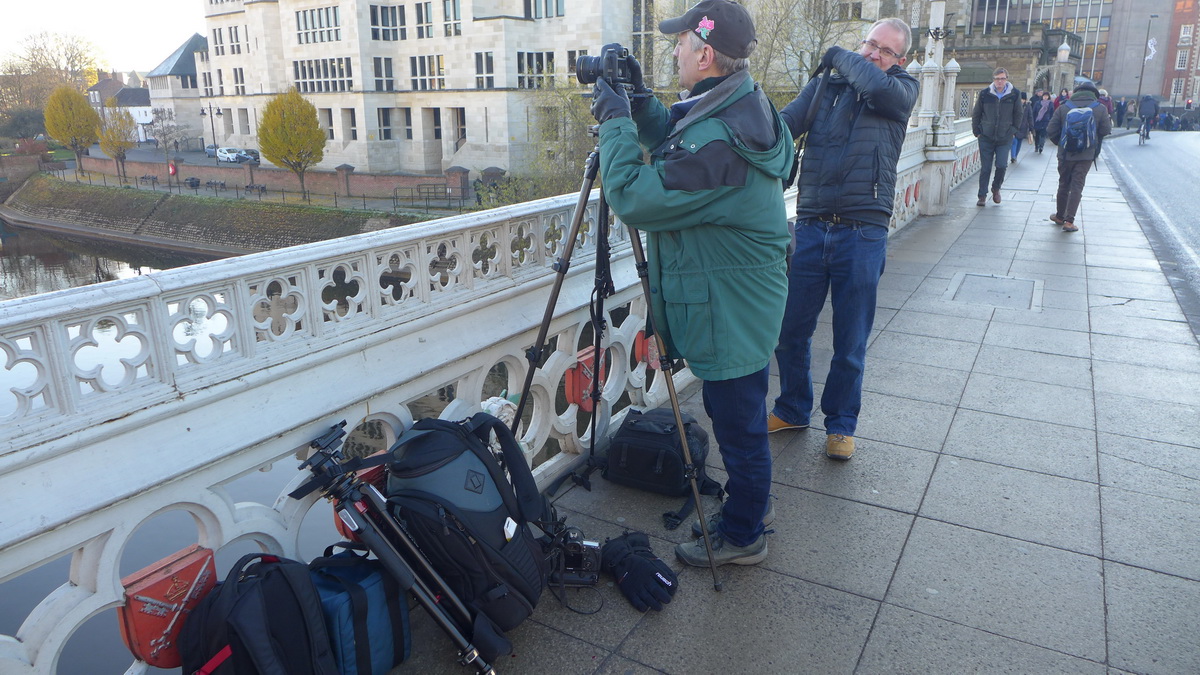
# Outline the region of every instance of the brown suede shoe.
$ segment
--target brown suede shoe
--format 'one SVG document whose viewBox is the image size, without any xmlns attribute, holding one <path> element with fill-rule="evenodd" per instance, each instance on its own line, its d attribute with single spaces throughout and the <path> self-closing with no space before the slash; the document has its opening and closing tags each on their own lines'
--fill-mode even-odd
<svg viewBox="0 0 1200 675">
<path fill-rule="evenodd" d="M 978 198 L 977 202 L 977 206 L 981 207 L 985 206 L 986 202 L 986 197 L 982 196 Z"/>
<path fill-rule="evenodd" d="M 773 433 L 784 430 L 801 430 L 809 428 L 809 424 L 792 424 L 784 421 L 772 413 L 769 413 L 767 421 L 767 429 L 768 433 Z"/>
<path fill-rule="evenodd" d="M 1001 197 L 999 189 L 992 189 L 992 197 L 993 201 L 997 204 L 1001 203 Z"/>
<path fill-rule="evenodd" d="M 826 456 L 832 459 L 845 461 L 850 459 L 854 453 L 855 447 L 854 438 L 852 437 L 839 434 L 831 434 L 827 436 L 826 452 Z"/>
<path fill-rule="evenodd" d="M 1050 221 L 1059 226 L 1063 225 L 1065 221 L 1060 217 L 1056 214 L 1052 214 L 1049 218 Z"/>
</svg>

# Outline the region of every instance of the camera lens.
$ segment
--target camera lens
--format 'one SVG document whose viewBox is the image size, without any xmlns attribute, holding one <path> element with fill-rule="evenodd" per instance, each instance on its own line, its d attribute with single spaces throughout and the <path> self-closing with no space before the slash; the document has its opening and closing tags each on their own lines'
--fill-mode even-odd
<svg viewBox="0 0 1200 675">
<path fill-rule="evenodd" d="M 594 84 L 602 73 L 602 58 L 598 56 L 592 56 L 582 55 L 577 58 L 576 65 L 576 70 L 577 80 L 582 84 Z"/>
</svg>

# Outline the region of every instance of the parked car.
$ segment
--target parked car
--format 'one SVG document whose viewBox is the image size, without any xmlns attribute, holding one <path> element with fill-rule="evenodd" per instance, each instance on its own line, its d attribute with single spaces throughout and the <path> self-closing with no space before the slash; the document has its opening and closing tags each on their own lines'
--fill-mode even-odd
<svg viewBox="0 0 1200 675">
<path fill-rule="evenodd" d="M 239 161 L 237 157 L 241 151 L 239 148 L 229 147 L 222 147 L 217 149 L 215 155 L 218 161 L 222 161 L 235 163 Z"/>
<path fill-rule="evenodd" d="M 242 149 L 238 155 L 238 163 L 249 162 L 256 164 L 260 163 L 260 153 L 255 149 Z"/>
<path fill-rule="evenodd" d="M 218 149 L 218 146 L 215 144 L 210 144 L 205 147 L 205 152 L 206 156 L 210 158 L 215 157 Z"/>
</svg>

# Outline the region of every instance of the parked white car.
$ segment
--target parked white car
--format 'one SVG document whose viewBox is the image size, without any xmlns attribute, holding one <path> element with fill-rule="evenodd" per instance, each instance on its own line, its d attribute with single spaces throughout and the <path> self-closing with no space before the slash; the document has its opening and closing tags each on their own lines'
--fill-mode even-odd
<svg viewBox="0 0 1200 675">
<path fill-rule="evenodd" d="M 221 161 L 235 163 L 239 161 L 238 156 L 241 151 L 241 149 L 234 147 L 223 147 L 217 149 L 216 154 L 217 161 Z"/>
</svg>

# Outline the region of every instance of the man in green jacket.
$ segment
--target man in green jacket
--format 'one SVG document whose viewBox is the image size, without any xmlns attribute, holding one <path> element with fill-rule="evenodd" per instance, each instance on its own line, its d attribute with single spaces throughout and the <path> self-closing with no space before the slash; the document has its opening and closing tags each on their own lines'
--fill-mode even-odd
<svg viewBox="0 0 1200 675">
<path fill-rule="evenodd" d="M 744 7 L 728 0 L 704 0 L 682 15 L 659 24 L 662 33 L 676 36 L 681 100 L 667 108 L 647 93 L 637 61 L 630 59 L 634 106 L 623 88 L 598 80 L 591 112 L 601 124 L 599 138 L 601 183 L 610 206 L 627 226 L 646 232 L 653 318 L 673 357 L 682 357 L 703 383 L 703 399 L 729 477 L 725 506 L 709 521 L 716 563 L 756 564 L 768 555 L 763 523 L 774 517 L 768 503 L 771 481 L 771 455 L 767 437 L 765 399 L 768 390 L 769 362 L 779 333 L 787 295 L 786 254 L 789 238 L 781 183 L 790 173 L 794 147 L 790 133 L 747 70 L 748 58 L 757 44 L 753 21 Z M 687 564 L 705 566 L 709 563 L 703 540 L 677 546 L 676 555 Z M 643 147 L 650 152 L 649 161 L 643 161 Z"/>
</svg>

